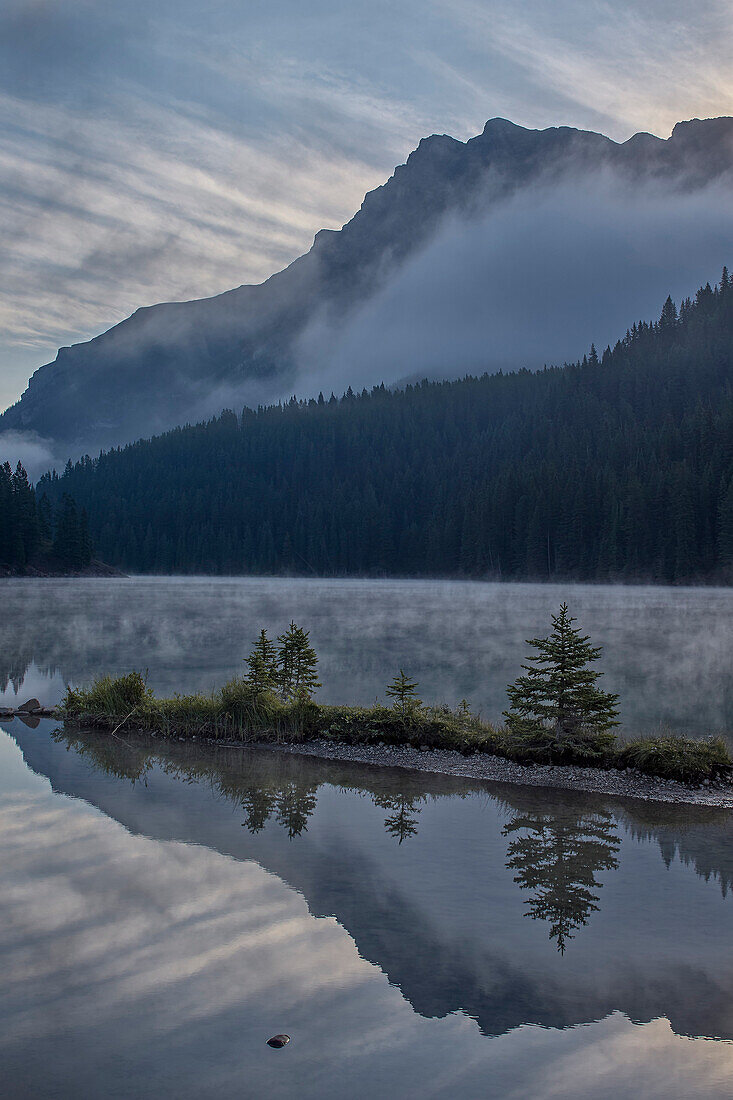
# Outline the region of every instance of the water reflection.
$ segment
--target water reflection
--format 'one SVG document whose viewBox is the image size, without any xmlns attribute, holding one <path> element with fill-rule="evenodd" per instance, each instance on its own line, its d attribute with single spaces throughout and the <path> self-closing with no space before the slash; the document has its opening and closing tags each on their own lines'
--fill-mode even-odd
<svg viewBox="0 0 733 1100">
<path fill-rule="evenodd" d="M 341 1098 L 347 1076 L 349 1096 L 485 1096 L 487 1080 L 501 1097 L 725 1096 L 731 1083 L 729 1048 L 712 1043 L 675 1046 L 676 1035 L 733 1038 L 733 932 L 726 889 L 733 876 L 733 830 L 726 812 L 599 800 L 589 796 L 478 784 L 454 778 L 354 766 L 255 749 L 227 749 L 89 734 L 49 737 L 50 722 L 33 732 L 15 721 L 5 724 L 25 757 L 27 778 L 9 788 L 15 764 L 2 754 L 0 937 L 10 998 L 0 1016 L 0 1047 L 8 1080 L 24 1084 L 6 1095 L 130 1096 L 151 1090 L 166 1097 L 244 1094 Z M 265 1037 L 284 1029 L 295 1036 L 285 1062 L 265 1061 Z"/>
<path fill-rule="evenodd" d="M 562 809 L 554 812 L 517 813 L 502 830 L 504 836 L 519 835 L 509 843 L 507 867 L 515 871 L 514 881 L 530 895 L 526 916 L 549 923 L 549 936 L 556 942 L 558 951 L 563 955 L 568 941 L 573 938 L 575 930 L 587 924 L 590 914 L 599 911 L 599 895 L 593 892 L 602 886 L 595 877 L 599 872 L 618 869 L 619 864 L 616 854 L 621 844 L 610 812 L 600 811 L 582 814 Z"/>
</svg>

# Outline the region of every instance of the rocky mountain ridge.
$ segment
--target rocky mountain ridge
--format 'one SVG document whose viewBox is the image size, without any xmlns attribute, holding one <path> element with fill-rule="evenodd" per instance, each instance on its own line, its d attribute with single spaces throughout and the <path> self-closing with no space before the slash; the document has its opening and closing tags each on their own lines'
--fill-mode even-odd
<svg viewBox="0 0 733 1100">
<path fill-rule="evenodd" d="M 391 273 L 423 247 L 448 213 L 470 218 L 523 188 L 590 171 L 612 170 L 631 182 L 648 178 L 684 190 L 695 189 L 733 171 L 733 117 L 678 123 L 667 141 L 643 132 L 620 144 L 596 133 L 562 127 L 531 131 L 499 118 L 488 121 L 482 133 L 465 143 L 443 134 L 425 138 L 385 184 L 368 193 L 359 211 L 340 231 L 320 230 L 308 252 L 260 285 L 245 285 L 207 299 L 147 306 L 92 340 L 59 350 L 56 360 L 36 370 L 20 400 L 0 417 L 0 429 L 35 433 L 73 452 L 121 443 L 218 412 L 223 407 L 272 402 L 287 393 L 296 376 L 298 339 L 315 317 L 325 317 L 336 324 L 383 286 Z"/>
</svg>

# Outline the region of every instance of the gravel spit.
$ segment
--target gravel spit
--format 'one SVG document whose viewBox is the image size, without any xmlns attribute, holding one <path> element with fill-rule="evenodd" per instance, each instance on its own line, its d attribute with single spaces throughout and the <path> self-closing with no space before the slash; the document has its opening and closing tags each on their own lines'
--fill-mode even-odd
<svg viewBox="0 0 733 1100">
<path fill-rule="evenodd" d="M 352 745 L 321 740 L 298 744 L 257 743 L 261 747 L 274 751 L 386 767 L 393 767 L 464 777 L 471 779 L 591 792 L 609 796 L 639 798 L 649 801 L 709 806 L 733 809 L 733 784 L 729 782 L 701 787 L 692 787 L 678 782 L 652 778 L 630 769 L 624 771 L 568 766 L 539 765 L 527 766 L 483 753 L 466 756 L 454 751 L 438 749 L 420 749 L 409 746 Z"/>
</svg>

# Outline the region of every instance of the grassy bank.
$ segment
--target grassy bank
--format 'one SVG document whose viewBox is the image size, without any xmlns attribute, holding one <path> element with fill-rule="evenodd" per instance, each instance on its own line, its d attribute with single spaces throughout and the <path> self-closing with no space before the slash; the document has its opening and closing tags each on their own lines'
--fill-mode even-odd
<svg viewBox="0 0 733 1100">
<path fill-rule="evenodd" d="M 328 706 L 310 702 L 285 702 L 272 692 L 253 692 L 243 680 L 233 680 L 212 694 L 177 695 L 169 699 L 157 699 L 137 672 L 116 678 L 103 677 L 86 689 L 68 689 L 60 713 L 68 725 L 91 726 L 120 735 L 126 730 L 141 730 L 168 737 L 204 737 L 233 740 L 294 743 L 322 739 L 351 744 L 411 745 L 418 748 L 447 749 L 467 754 L 488 753 L 522 764 L 554 764 L 606 768 L 632 768 L 651 776 L 698 785 L 730 777 L 733 763 L 722 738 L 695 740 L 669 734 L 623 742 L 612 733 L 579 731 L 571 736 L 561 736 L 549 728 L 522 734 L 486 723 L 470 713 L 455 712 L 446 707 L 415 707 L 406 712 L 386 706 L 360 707 Z"/>
</svg>

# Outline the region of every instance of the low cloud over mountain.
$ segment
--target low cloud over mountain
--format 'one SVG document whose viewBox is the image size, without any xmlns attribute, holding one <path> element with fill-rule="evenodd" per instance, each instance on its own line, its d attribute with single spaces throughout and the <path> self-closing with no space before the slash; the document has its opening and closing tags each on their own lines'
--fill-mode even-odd
<svg viewBox="0 0 733 1100">
<path fill-rule="evenodd" d="M 425 139 L 385 185 L 368 194 L 359 212 L 339 232 L 321 231 L 308 253 L 259 286 L 244 286 L 210 299 L 145 308 L 92 341 L 60 350 L 55 361 L 37 370 L 21 400 L 0 418 L 0 432 L 33 433 L 34 445 L 75 453 L 129 440 L 230 407 L 275 401 L 295 391 L 301 395 L 425 376 L 444 377 L 560 361 L 580 356 L 594 340 L 599 347 L 615 339 L 639 316 L 657 315 L 666 293 L 688 294 L 733 256 L 733 118 L 680 123 L 666 142 L 643 133 L 620 145 L 598 134 L 566 128 L 531 131 L 495 118 L 480 135 L 465 144 L 443 135 Z"/>
</svg>

